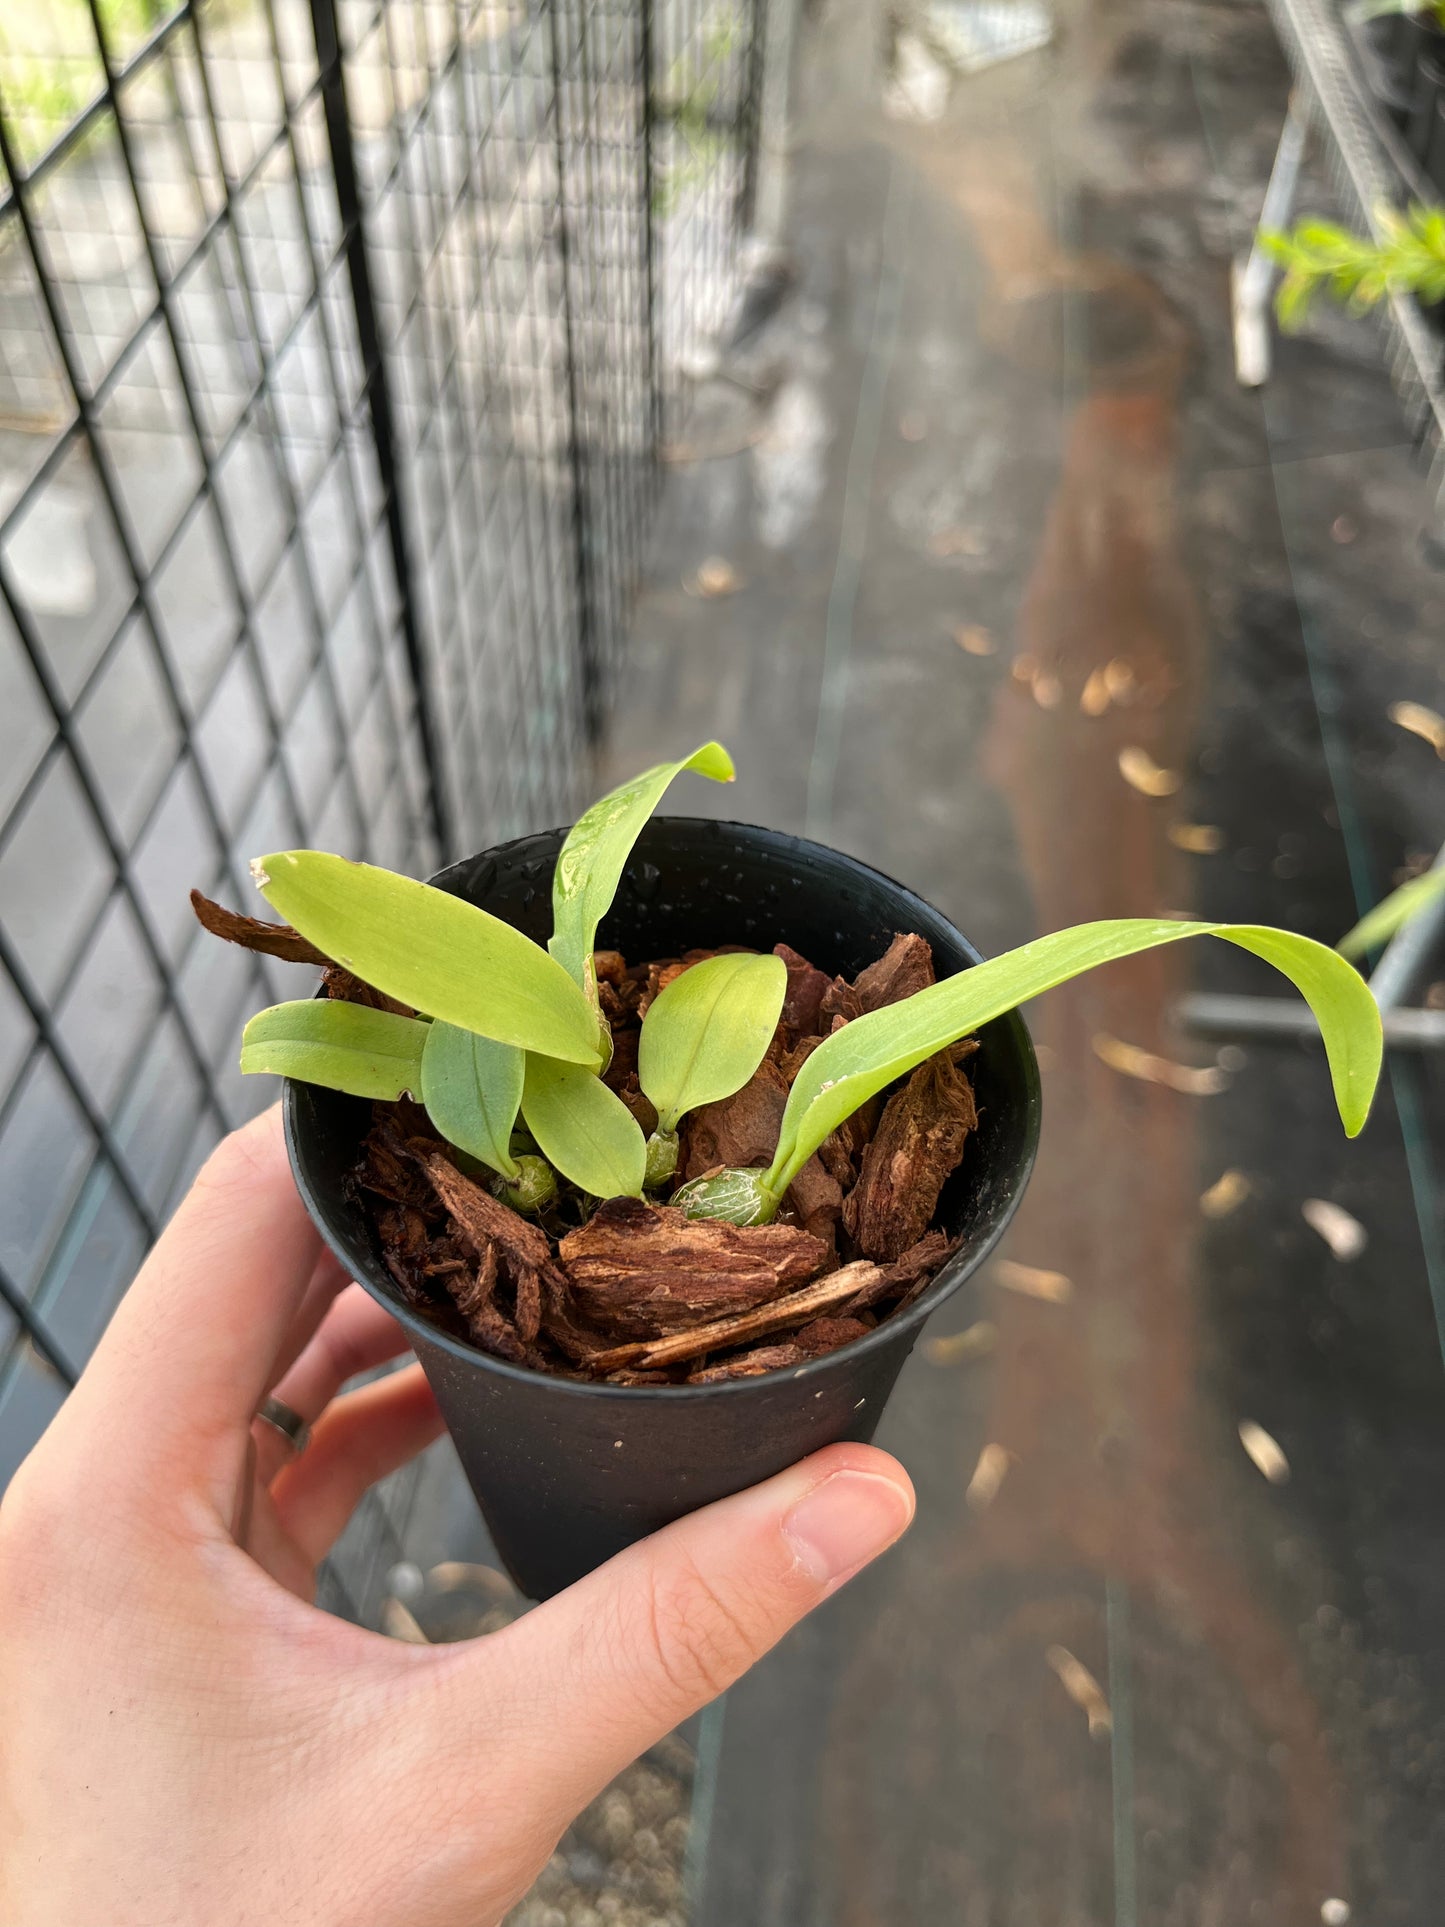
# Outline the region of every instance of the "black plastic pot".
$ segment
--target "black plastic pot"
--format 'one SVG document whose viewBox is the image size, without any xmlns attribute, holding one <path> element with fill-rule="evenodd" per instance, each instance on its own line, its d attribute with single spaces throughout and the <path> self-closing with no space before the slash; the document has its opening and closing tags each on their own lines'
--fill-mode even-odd
<svg viewBox="0 0 1445 1927">
<path fill-rule="evenodd" d="M 420 1314 L 401 1300 L 377 1255 L 369 1226 L 346 1189 L 370 1115 L 366 1102 L 289 1081 L 284 1095 L 288 1147 L 301 1196 L 340 1261 L 404 1324 L 427 1373 L 500 1555 L 523 1593 L 543 1599 L 677 1516 L 764 1479 L 830 1442 L 870 1440 L 891 1389 L 926 1319 L 978 1269 L 1019 1202 L 1033 1162 L 1039 1129 L 1040 1091 L 1035 1055 L 1022 1019 L 1015 1013 L 987 1025 L 971 1067 L 980 1114 L 979 1131 L 940 1201 L 939 1222 L 963 1235 L 958 1252 L 915 1305 L 857 1342 L 798 1369 L 709 1386 L 628 1388 L 582 1383 L 514 1367 L 473 1349 L 456 1325 Z M 644 829 L 598 942 L 639 960 L 734 942 L 766 950 L 785 940 L 823 969 L 851 976 L 880 955 L 896 932 L 918 931 L 931 943 L 941 976 L 979 962 L 978 953 L 937 910 L 889 878 L 823 846 L 761 828 L 697 819 L 659 818 Z M 550 879 L 562 831 L 515 841 L 441 872 L 433 881 L 544 942 L 550 931 Z"/>
</svg>

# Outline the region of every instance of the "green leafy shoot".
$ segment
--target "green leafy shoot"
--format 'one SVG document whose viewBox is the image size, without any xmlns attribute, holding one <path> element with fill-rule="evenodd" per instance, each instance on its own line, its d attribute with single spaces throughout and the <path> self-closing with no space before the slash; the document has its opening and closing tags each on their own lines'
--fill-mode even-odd
<svg viewBox="0 0 1445 1927">
<path fill-rule="evenodd" d="M 240 1066 L 243 1073 L 271 1073 L 301 1080 L 359 1097 L 390 1101 L 421 1090 L 423 1054 L 430 1026 L 418 1020 L 351 1003 L 309 997 L 271 1007 L 252 1016 L 243 1033 Z"/>
<path fill-rule="evenodd" d="M 1266 927 L 1131 919 L 1095 922 L 1050 935 L 953 976 L 897 1004 L 860 1016 L 824 1041 L 801 1067 L 788 1098 L 775 1161 L 761 1179 L 775 1209 L 800 1169 L 831 1132 L 873 1094 L 933 1054 L 1036 995 L 1101 964 L 1198 935 L 1218 936 L 1263 958 L 1291 978 L 1315 1012 L 1324 1038 L 1337 1106 L 1348 1136 L 1357 1135 L 1367 1118 L 1383 1055 L 1380 1014 L 1361 976 L 1335 952 L 1310 939 Z"/>
<path fill-rule="evenodd" d="M 553 882 L 554 933 L 547 948 L 596 1009 L 597 999 L 593 955 L 598 927 L 610 908 L 633 844 L 674 777 L 689 769 L 717 781 L 731 781 L 736 775 L 732 759 L 720 743 L 708 742 L 683 760 L 654 766 L 595 802 L 571 829 L 558 856 Z"/>
<path fill-rule="evenodd" d="M 527 1053 L 521 1109 L 527 1126 L 544 1158 L 582 1190 L 599 1198 L 642 1195 L 647 1152 L 642 1131 L 620 1098 L 594 1074 L 581 1066 Z"/>
<path fill-rule="evenodd" d="M 509 1145 L 521 1103 L 526 1054 L 512 1045 L 500 1043 L 441 1021 L 431 1023 L 422 1056 L 420 1095 L 433 1124 L 447 1140 L 514 1184 L 521 1175 Z"/>
<path fill-rule="evenodd" d="M 1445 208 L 1413 205 L 1404 214 L 1383 205 L 1376 214 L 1380 237 L 1363 236 L 1317 217 L 1303 219 L 1288 233 L 1260 231 L 1260 244 L 1285 270 L 1275 300 L 1280 324 L 1289 331 L 1302 325 L 1317 294 L 1324 291 L 1355 312 L 1368 311 L 1392 292 L 1411 293 L 1428 305 L 1445 298 Z"/>
<path fill-rule="evenodd" d="M 754 1075 L 773 1037 L 786 991 L 786 966 L 773 955 L 725 954 L 698 962 L 670 982 L 648 1009 L 639 1044 L 638 1071 L 641 1089 L 658 1112 L 658 1133 L 673 1137 L 685 1112 L 732 1095 Z"/>
<path fill-rule="evenodd" d="M 1341 956 L 1353 960 L 1381 947 L 1445 889 L 1445 866 L 1439 866 L 1408 880 L 1371 909 L 1335 946 Z"/>
<path fill-rule="evenodd" d="M 541 947 L 499 919 L 449 893 L 386 870 L 313 851 L 291 851 L 264 856 L 251 866 L 260 889 L 280 915 L 329 957 L 378 990 L 433 1017 L 497 1041 L 596 1068 L 602 1060 L 595 1014 L 575 982 Z"/>
</svg>

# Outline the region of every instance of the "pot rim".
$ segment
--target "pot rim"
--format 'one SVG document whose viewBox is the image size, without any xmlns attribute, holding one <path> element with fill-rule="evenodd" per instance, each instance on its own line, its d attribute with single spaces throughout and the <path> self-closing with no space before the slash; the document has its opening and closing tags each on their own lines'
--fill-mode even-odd
<svg viewBox="0 0 1445 1927">
<path fill-rule="evenodd" d="M 1013 1193 L 981 1245 L 946 1264 L 910 1308 L 882 1320 L 871 1332 L 804 1364 L 702 1385 L 622 1386 L 540 1372 L 499 1359 L 426 1319 L 391 1290 L 381 1300 L 405 1331 L 462 1362 L 532 1386 L 547 1385 L 560 1394 L 636 1401 L 644 1396 L 676 1401 L 742 1394 L 759 1385 L 788 1379 L 801 1385 L 836 1368 L 840 1361 L 883 1348 L 926 1322 L 938 1305 L 972 1277 L 996 1248 L 1020 1204 L 1036 1159 L 1040 1132 L 1042 1092 L 1037 1058 L 1028 1028 L 1018 1008 L 989 1021 L 1011 1027 L 1021 1043 L 1026 1089 L 1025 1141 Z M 982 952 L 956 928 L 951 919 L 906 885 L 846 852 L 793 833 L 728 819 L 655 815 L 649 822 L 761 835 L 768 840 L 817 850 L 868 878 L 883 882 L 906 903 L 918 905 L 931 919 L 943 922 L 974 965 L 985 960 Z M 285 1078 L 282 1099 L 285 1142 L 294 1180 L 325 1241 L 350 1276 L 354 1276 L 353 1260 L 323 1214 L 311 1213 L 308 1187 L 302 1180 L 296 1136 L 296 1080 Z M 442 867 L 428 881 L 529 840 L 566 834 L 563 828 L 526 833 Z M 356 1280 L 376 1298 L 379 1291 L 364 1278 Z"/>
</svg>

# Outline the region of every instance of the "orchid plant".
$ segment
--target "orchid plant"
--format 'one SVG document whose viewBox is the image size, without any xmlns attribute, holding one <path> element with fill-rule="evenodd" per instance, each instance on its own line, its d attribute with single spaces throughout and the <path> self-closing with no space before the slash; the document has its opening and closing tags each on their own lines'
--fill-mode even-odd
<svg viewBox="0 0 1445 1927">
<path fill-rule="evenodd" d="M 492 1172 L 498 1192 L 519 1209 L 540 1209 L 555 1193 L 555 1172 L 591 1196 L 639 1195 L 664 1186 L 676 1171 L 679 1123 L 690 1110 L 731 1096 L 756 1073 L 776 1030 L 786 990 L 786 967 L 777 955 L 725 953 L 689 966 L 647 1008 L 639 1040 L 638 1080 L 659 1121 L 648 1140 L 628 1108 L 603 1080 L 612 1042 L 599 997 L 593 948 L 638 834 L 673 779 L 687 770 L 724 782 L 735 774 L 728 752 L 713 741 L 682 760 L 653 767 L 596 802 L 568 833 L 553 878 L 553 934 L 545 949 L 492 914 L 428 884 L 321 852 L 291 851 L 258 858 L 252 872 L 271 906 L 324 955 L 417 1015 L 406 1016 L 327 998 L 288 1002 L 259 1013 L 245 1028 L 241 1070 L 277 1073 L 370 1099 L 417 1098 L 448 1143 Z M 772 1165 L 719 1172 L 683 1185 L 671 1199 L 693 1215 L 756 1225 L 775 1217 L 795 1177 L 828 1136 L 867 1100 L 920 1063 L 1037 994 L 1101 964 L 1196 935 L 1215 935 L 1264 959 L 1292 980 L 1314 1010 L 1325 1044 L 1337 1107 L 1348 1135 L 1356 1135 L 1367 1118 L 1383 1053 L 1379 1012 L 1362 977 L 1343 957 L 1309 938 L 1263 926 L 1132 919 L 1091 923 L 1046 936 L 848 1022 L 813 1050 L 793 1080 Z"/>
</svg>

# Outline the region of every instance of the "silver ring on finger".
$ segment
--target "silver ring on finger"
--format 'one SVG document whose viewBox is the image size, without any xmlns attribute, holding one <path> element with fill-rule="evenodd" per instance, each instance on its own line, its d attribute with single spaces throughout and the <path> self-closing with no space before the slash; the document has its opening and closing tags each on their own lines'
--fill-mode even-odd
<svg viewBox="0 0 1445 1927">
<path fill-rule="evenodd" d="M 256 1412 L 256 1419 L 273 1428 L 285 1441 L 291 1456 L 298 1456 L 305 1450 L 310 1438 L 310 1427 L 300 1414 L 283 1401 L 268 1395 L 262 1401 Z"/>
</svg>

